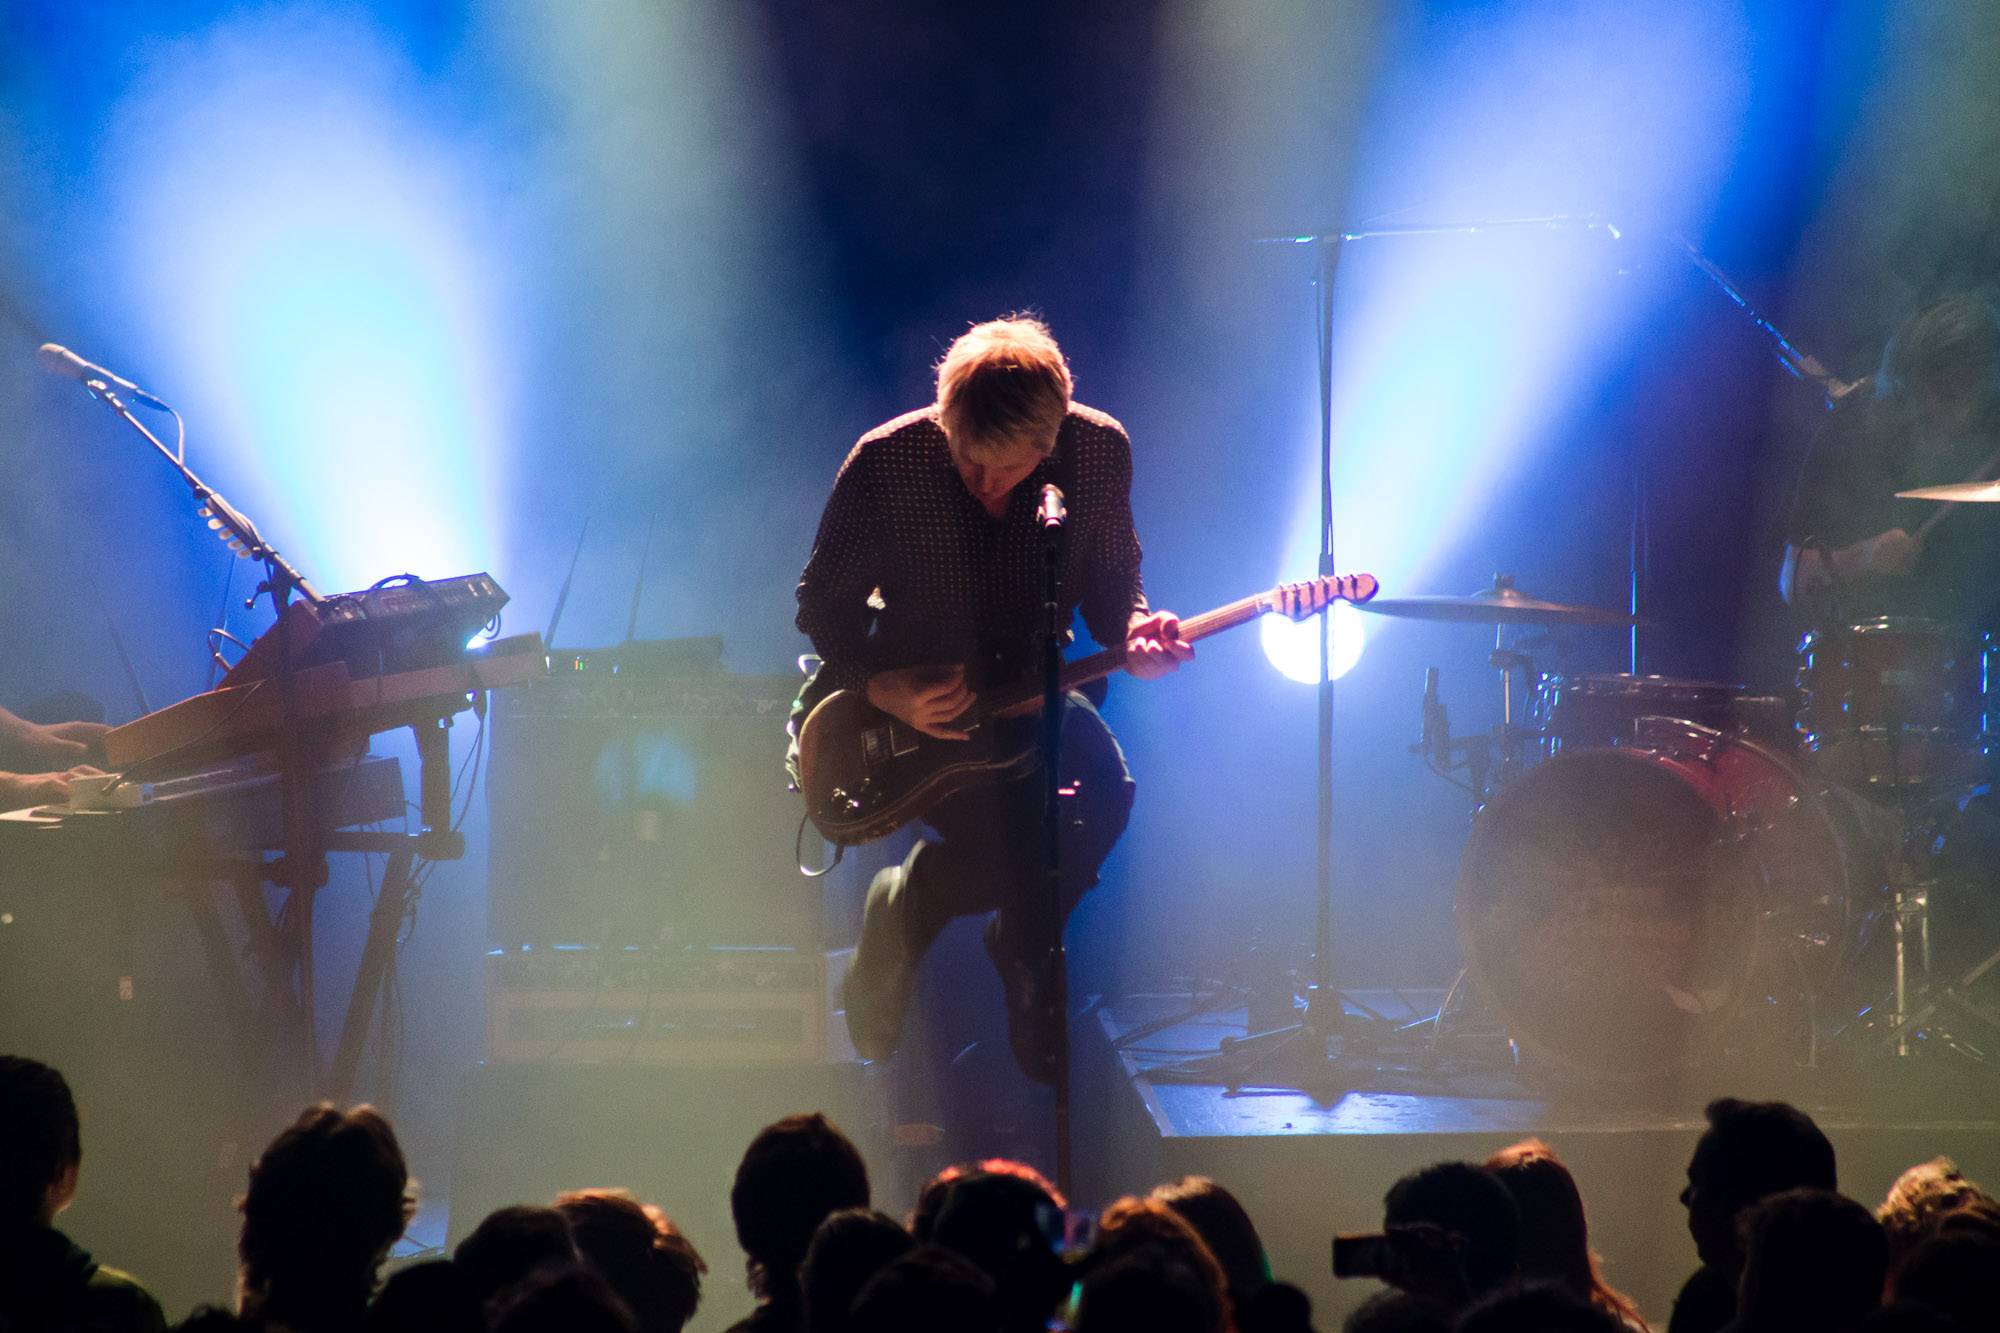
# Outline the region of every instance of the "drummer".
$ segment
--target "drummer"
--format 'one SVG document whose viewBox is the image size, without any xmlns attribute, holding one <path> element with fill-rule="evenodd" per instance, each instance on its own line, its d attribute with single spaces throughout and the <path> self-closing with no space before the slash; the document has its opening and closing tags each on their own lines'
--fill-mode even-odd
<svg viewBox="0 0 2000 1333">
<path fill-rule="evenodd" d="M 1891 336 L 1872 384 L 1844 397 L 1819 432 L 1798 480 L 1778 584 L 1784 601 L 1816 618 L 1855 620 L 1888 615 L 1924 617 L 1970 628 L 1990 623 L 1996 600 L 1992 573 L 2000 557 L 2000 514 L 1988 512 L 2000 506 L 1965 506 L 1946 515 L 1935 502 L 1894 499 L 1896 491 L 1993 477 L 2000 458 L 2000 310 L 1988 292 L 1962 292 L 1924 304 Z"/>
</svg>

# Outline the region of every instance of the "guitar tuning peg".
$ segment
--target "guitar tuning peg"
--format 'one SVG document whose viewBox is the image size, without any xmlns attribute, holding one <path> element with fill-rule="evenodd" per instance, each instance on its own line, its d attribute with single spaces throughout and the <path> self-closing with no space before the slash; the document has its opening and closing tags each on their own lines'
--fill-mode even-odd
<svg viewBox="0 0 2000 1333">
<path fill-rule="evenodd" d="M 204 505 L 198 508 L 197 513 L 198 517 L 209 518 L 213 516 L 213 511 L 208 505 Z"/>
</svg>

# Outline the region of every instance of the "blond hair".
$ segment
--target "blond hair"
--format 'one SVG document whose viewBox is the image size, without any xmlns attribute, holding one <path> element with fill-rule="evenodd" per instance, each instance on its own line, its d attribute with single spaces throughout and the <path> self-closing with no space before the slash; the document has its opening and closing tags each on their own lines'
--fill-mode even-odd
<svg viewBox="0 0 2000 1333">
<path fill-rule="evenodd" d="M 971 458 L 985 459 L 1028 445 L 1045 455 L 1052 450 L 1074 391 L 1070 370 L 1048 327 L 1037 318 L 1012 316 L 973 326 L 953 343 L 937 366 L 937 402 L 941 424 L 954 449 Z"/>
</svg>

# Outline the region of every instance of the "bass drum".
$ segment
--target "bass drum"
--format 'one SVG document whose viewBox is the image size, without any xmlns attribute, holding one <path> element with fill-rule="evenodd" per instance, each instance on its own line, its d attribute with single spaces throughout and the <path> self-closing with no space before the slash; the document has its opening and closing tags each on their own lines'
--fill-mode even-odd
<svg viewBox="0 0 2000 1333">
<path fill-rule="evenodd" d="M 1646 717 L 1628 746 L 1566 752 L 1526 773 L 1483 809 L 1464 854 L 1456 901 L 1457 928 L 1469 973 L 1526 1054 L 1563 1076 L 1635 1083 L 1713 1062 L 1734 1049 L 1809 1032 L 1812 997 L 1831 988 L 1850 934 L 1847 838 L 1833 812 L 1791 762 L 1763 743 L 1684 721 Z M 1743 1021 L 1752 1006 L 1769 1023 Z"/>
</svg>

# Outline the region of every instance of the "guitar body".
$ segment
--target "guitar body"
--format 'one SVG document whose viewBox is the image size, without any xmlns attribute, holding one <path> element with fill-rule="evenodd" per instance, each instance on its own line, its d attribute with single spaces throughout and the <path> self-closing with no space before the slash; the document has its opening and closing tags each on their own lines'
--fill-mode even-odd
<svg viewBox="0 0 2000 1333">
<path fill-rule="evenodd" d="M 811 821 L 826 839 L 842 847 L 873 841 L 913 821 L 944 796 L 974 785 L 1002 782 L 1034 773 L 1039 765 L 1039 682 L 1021 681 L 994 691 L 986 691 L 954 725 L 970 731 L 970 740 L 952 741 L 931 738 L 871 706 L 860 691 L 840 690 L 827 695 L 805 715 L 796 735 L 796 781 Z M 1273 613 L 1301 621 L 1339 601 L 1360 604 L 1376 596 L 1378 582 L 1369 574 L 1354 574 L 1281 585 L 1180 622 L 1181 638 L 1188 643 Z M 1064 664 L 1059 688 L 1065 692 L 1104 678 L 1125 666 L 1125 650 L 1122 644 Z"/>
<path fill-rule="evenodd" d="M 826 697 L 806 715 L 798 734 L 799 787 L 812 823 L 828 841 L 845 847 L 878 839 L 913 821 L 941 798 L 969 786 L 1007 781 L 1033 773 L 1040 766 L 1035 719 L 988 719 L 975 728 L 969 740 L 948 742 L 922 734 L 870 705 L 859 691 L 839 689 Z"/>
</svg>

